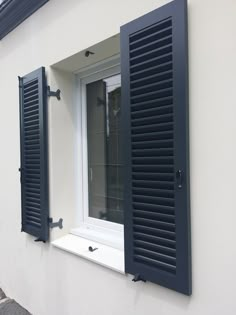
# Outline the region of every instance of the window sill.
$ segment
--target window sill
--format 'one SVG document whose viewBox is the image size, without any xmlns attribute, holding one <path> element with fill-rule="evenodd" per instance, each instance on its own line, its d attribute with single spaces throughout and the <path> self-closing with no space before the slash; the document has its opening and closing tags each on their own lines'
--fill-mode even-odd
<svg viewBox="0 0 236 315">
<path fill-rule="evenodd" d="M 70 233 L 76 236 L 83 238 L 99 243 L 106 245 L 109 247 L 118 249 L 122 251 L 124 251 L 124 231 L 118 231 L 110 229 L 105 228 L 97 225 L 88 224 L 84 224 L 80 226 L 81 227 L 71 229 Z"/>
<path fill-rule="evenodd" d="M 65 236 L 52 242 L 52 245 L 58 248 L 66 251 L 101 265 L 123 274 L 125 274 L 124 267 L 124 251 L 105 245 L 77 236 L 70 234 Z M 93 249 L 94 248 L 99 248 L 92 252 L 88 249 L 91 245 Z"/>
</svg>

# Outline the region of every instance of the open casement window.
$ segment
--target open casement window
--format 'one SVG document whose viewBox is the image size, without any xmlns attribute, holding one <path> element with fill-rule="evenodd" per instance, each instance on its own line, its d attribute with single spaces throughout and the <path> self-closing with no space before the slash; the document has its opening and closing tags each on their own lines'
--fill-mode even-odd
<svg viewBox="0 0 236 315">
<path fill-rule="evenodd" d="M 96 81 L 86 85 L 87 95 L 87 137 L 89 185 L 88 184 L 89 200 L 89 213 L 90 217 L 104 220 L 120 224 L 123 223 L 123 201 L 122 197 L 123 193 L 123 184 L 120 177 L 122 165 L 120 159 L 121 154 L 120 139 L 120 97 L 121 93 L 120 82 L 120 75 L 119 74 Z"/>
<path fill-rule="evenodd" d="M 21 173 L 22 224 L 22 231 L 37 237 L 39 241 L 47 241 L 49 236 L 49 221 L 48 178 L 47 133 L 47 87 L 44 67 L 37 70 L 19 79 L 20 105 L 20 129 L 21 151 L 21 165 L 20 169 Z"/>
<path fill-rule="evenodd" d="M 125 266 L 126 272 L 135 275 L 134 281 L 143 280 L 148 280 L 188 295 L 191 295 L 191 264 L 190 241 L 189 165 L 188 148 L 188 65 L 187 42 L 187 5 L 186 0 L 175 0 L 168 4 L 126 25 L 121 28 L 121 65 L 122 87 L 122 118 L 125 137 L 123 146 L 125 151 L 124 165 L 124 193 Z"/>
<path fill-rule="evenodd" d="M 103 63 L 98 67 L 89 69 L 89 71 L 78 74 L 79 88 L 79 92 L 81 103 L 81 122 L 82 144 L 79 148 L 79 154 L 82 154 L 82 179 L 83 183 L 82 208 L 81 219 L 78 229 L 73 229 L 73 233 L 87 237 L 96 241 L 99 233 L 105 243 L 119 248 L 123 248 L 123 215 L 124 211 L 123 204 L 123 175 L 121 135 L 121 80 L 119 58 L 116 58 L 108 63 Z M 87 231 L 87 235 L 82 234 Z"/>
</svg>

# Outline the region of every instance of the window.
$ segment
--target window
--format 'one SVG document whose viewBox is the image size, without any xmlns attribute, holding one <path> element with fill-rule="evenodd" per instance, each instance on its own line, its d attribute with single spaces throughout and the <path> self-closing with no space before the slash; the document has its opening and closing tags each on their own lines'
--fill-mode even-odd
<svg viewBox="0 0 236 315">
<path fill-rule="evenodd" d="M 124 220 L 123 189 L 123 150 L 121 140 L 122 133 L 121 120 L 121 79 L 119 61 L 117 57 L 108 63 L 103 63 L 100 65 L 96 65 L 86 72 L 78 75 L 79 81 L 78 87 L 81 110 L 82 148 L 79 148 L 79 152 L 82 156 L 82 171 L 83 201 L 81 207 L 77 210 L 83 212 L 79 225 L 80 229 L 73 229 L 73 233 L 79 234 L 92 239 L 97 241 L 97 233 L 102 234 L 102 239 L 105 244 L 110 244 L 115 247 L 123 248 L 123 224 Z M 96 234 L 93 237 L 92 231 Z"/>
<path fill-rule="evenodd" d="M 121 80 L 120 74 L 115 75 L 86 84 L 86 94 L 87 120 L 87 131 L 88 187 L 88 213 L 89 217 L 122 224 L 123 222 L 123 193 L 122 168 L 121 124 L 120 113 L 121 107 Z"/>
</svg>

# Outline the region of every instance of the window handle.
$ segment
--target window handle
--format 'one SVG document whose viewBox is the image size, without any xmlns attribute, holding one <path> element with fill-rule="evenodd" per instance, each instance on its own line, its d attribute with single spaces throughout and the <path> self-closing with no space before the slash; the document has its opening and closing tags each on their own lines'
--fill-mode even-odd
<svg viewBox="0 0 236 315">
<path fill-rule="evenodd" d="M 176 173 L 176 180 L 178 188 L 181 189 L 182 188 L 183 178 L 183 171 L 182 170 L 178 170 Z"/>
</svg>

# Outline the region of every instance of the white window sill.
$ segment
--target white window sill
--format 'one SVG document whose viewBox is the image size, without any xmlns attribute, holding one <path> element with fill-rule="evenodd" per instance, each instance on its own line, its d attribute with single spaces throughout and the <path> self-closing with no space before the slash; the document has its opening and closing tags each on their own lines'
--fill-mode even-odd
<svg viewBox="0 0 236 315">
<path fill-rule="evenodd" d="M 52 242 L 52 245 L 58 248 L 79 256 L 106 267 L 123 274 L 125 274 L 124 267 L 124 251 L 96 242 L 89 240 L 85 238 L 70 234 L 67 235 Z M 93 248 L 99 248 L 92 252 L 88 250 L 90 245 Z"/>
<path fill-rule="evenodd" d="M 80 225 L 80 227 L 71 229 L 70 233 L 83 238 L 99 243 L 106 245 L 110 247 L 118 249 L 122 251 L 124 251 L 124 233 L 123 229 L 120 231 L 118 231 L 102 227 L 97 225 L 87 224 L 82 224 L 84 225 Z M 101 221 L 103 220 L 98 220 Z"/>
</svg>

